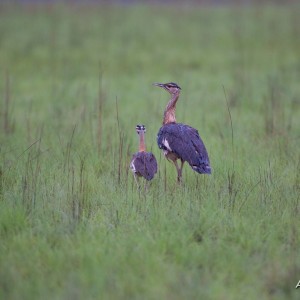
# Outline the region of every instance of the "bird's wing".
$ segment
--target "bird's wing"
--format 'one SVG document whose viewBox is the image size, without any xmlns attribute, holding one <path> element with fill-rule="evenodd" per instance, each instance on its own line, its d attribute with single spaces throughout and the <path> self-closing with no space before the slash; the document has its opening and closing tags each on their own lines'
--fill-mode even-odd
<svg viewBox="0 0 300 300">
<path fill-rule="evenodd" d="M 156 159 L 153 153 L 149 152 L 148 154 L 147 152 L 147 160 L 150 162 L 146 165 L 148 166 L 147 171 L 148 169 L 148 173 L 151 178 L 152 179 L 157 172 L 157 168 L 158 168 Z"/>
<path fill-rule="evenodd" d="M 166 150 L 170 151 L 174 153 L 180 158 L 185 161 L 187 161 L 194 170 L 200 173 L 210 173 L 210 167 L 209 158 L 204 144 L 197 130 L 187 125 L 179 123 L 173 123 L 162 126 L 158 134 L 158 144 L 160 148 Z"/>
<path fill-rule="evenodd" d="M 134 163 L 136 172 L 143 176 L 145 179 L 150 180 L 153 178 L 157 171 L 157 162 L 154 155 L 152 153 L 146 152 L 139 152 L 136 156 Z"/>
</svg>

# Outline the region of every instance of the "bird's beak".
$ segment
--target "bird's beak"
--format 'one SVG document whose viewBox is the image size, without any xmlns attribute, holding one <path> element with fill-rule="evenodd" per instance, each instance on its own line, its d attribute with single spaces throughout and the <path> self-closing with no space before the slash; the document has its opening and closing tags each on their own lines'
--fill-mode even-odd
<svg viewBox="0 0 300 300">
<path fill-rule="evenodd" d="M 160 83 L 153 83 L 154 86 L 163 87 L 164 87 L 164 84 Z"/>
</svg>

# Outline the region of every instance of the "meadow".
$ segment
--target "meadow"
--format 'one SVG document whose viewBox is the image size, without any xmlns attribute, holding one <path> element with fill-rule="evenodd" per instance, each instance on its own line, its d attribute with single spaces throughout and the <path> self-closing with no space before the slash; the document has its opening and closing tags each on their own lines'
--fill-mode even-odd
<svg viewBox="0 0 300 300">
<path fill-rule="evenodd" d="M 223 6 L 157 5 L 48 5 L 0 4 L 0 88 L 1 92 L 0 153 L 0 299 L 299 299 L 300 289 L 295 288 L 300 278 L 299 200 L 300 196 L 300 7 L 296 5 Z M 213 171 L 211 176 L 199 175 L 186 165 L 183 171 L 183 185 L 177 186 L 175 167 L 165 160 L 156 143 L 156 135 L 161 125 L 163 112 L 170 95 L 153 86 L 152 82 L 171 82 L 177 82 L 183 89 L 177 107 L 177 120 L 197 128 L 208 150 Z M 155 154 L 160 169 L 147 191 L 138 191 L 128 166 L 132 155 L 139 148 L 135 129 L 136 124 L 145 124 L 147 149 Z"/>
</svg>

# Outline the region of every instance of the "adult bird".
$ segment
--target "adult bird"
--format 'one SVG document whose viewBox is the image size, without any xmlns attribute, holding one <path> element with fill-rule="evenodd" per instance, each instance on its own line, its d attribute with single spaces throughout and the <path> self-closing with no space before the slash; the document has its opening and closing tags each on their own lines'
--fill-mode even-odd
<svg viewBox="0 0 300 300">
<path fill-rule="evenodd" d="M 188 125 L 180 123 L 176 123 L 176 105 L 180 95 L 181 89 L 176 83 L 171 82 L 169 83 L 154 83 L 155 86 L 161 87 L 170 93 L 171 97 L 164 111 L 162 127 L 160 129 L 157 136 L 157 142 L 160 149 L 162 149 L 165 156 L 168 160 L 174 163 L 177 171 L 177 180 L 179 184 L 182 180 L 182 171 L 185 160 L 190 165 L 193 170 L 201 174 L 211 174 L 211 169 L 208 154 L 204 144 L 197 130 Z M 178 165 L 177 160 L 181 160 L 181 166 Z"/>
<path fill-rule="evenodd" d="M 148 181 L 150 181 L 154 176 L 157 172 L 157 162 L 155 156 L 150 152 L 146 152 L 145 137 L 145 135 L 146 129 L 144 125 L 137 125 L 136 127 L 136 131 L 139 136 L 139 151 L 133 154 L 132 159 L 130 165 L 130 167 L 134 175 L 134 177 L 138 187 L 139 187 L 138 180 L 139 177 L 143 177 Z"/>
</svg>

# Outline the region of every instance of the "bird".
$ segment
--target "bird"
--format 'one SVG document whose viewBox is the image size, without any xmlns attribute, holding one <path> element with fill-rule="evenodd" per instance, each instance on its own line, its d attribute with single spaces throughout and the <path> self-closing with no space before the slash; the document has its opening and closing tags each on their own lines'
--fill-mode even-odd
<svg viewBox="0 0 300 300">
<path fill-rule="evenodd" d="M 180 95 L 181 89 L 177 84 L 173 82 L 167 83 L 153 83 L 153 85 L 163 88 L 171 95 L 171 98 L 167 104 L 164 111 L 162 127 L 158 130 L 157 139 L 158 147 L 162 150 L 165 157 L 175 165 L 177 172 L 177 182 L 182 183 L 182 171 L 184 163 L 187 162 L 193 170 L 201 174 L 211 174 L 211 169 L 209 157 L 205 146 L 197 130 L 191 126 L 181 123 L 176 123 L 176 105 Z M 177 160 L 181 160 L 181 166 L 178 165 Z"/>
<path fill-rule="evenodd" d="M 152 180 L 157 172 L 157 161 L 153 153 L 149 152 L 146 152 L 145 137 L 146 128 L 145 125 L 136 125 L 136 131 L 139 136 L 139 151 L 133 154 L 130 164 L 130 167 L 133 173 L 136 182 L 138 187 L 139 187 L 138 180 L 139 176 L 144 178 L 148 181 Z"/>
</svg>

